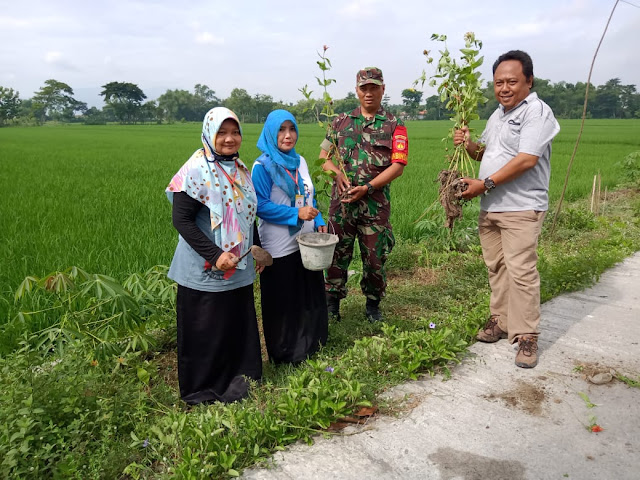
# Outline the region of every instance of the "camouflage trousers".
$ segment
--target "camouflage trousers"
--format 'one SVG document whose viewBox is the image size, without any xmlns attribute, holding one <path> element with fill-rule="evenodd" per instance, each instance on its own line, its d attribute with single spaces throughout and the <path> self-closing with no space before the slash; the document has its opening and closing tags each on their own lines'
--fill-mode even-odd
<svg viewBox="0 0 640 480">
<path fill-rule="evenodd" d="M 395 243 L 391 225 L 389 221 L 390 206 L 388 202 L 382 205 L 377 205 L 374 216 L 365 202 L 341 205 L 333 201 L 330 208 L 329 232 L 338 235 L 339 241 L 335 250 L 332 263 L 325 276 L 325 288 L 328 293 L 336 296 L 341 299 L 346 297 L 347 293 L 346 283 L 349 265 L 352 259 L 355 239 L 358 239 L 363 268 L 360 284 L 363 293 L 368 299 L 379 300 L 385 296 L 386 284 L 385 262 Z"/>
</svg>

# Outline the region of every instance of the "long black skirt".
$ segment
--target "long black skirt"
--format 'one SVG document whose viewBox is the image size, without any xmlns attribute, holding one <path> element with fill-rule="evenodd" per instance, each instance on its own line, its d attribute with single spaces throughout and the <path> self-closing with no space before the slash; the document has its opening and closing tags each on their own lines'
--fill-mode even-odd
<svg viewBox="0 0 640 480">
<path fill-rule="evenodd" d="M 323 275 L 321 271 L 312 271 L 304 269 L 299 250 L 287 256 L 275 259 L 273 265 L 265 268 L 261 275 L 261 300 L 264 336 L 269 358 L 277 363 L 302 361 L 314 353 L 327 342 L 328 328 L 328 318 Z"/>
<path fill-rule="evenodd" d="M 181 398 L 188 404 L 217 401 L 232 402 L 247 396 L 249 384 L 244 377 L 256 380 L 261 378 L 262 364 L 260 343 L 253 294 L 253 285 L 222 292 L 203 292 L 178 285 L 177 306 L 178 377 Z"/>
</svg>

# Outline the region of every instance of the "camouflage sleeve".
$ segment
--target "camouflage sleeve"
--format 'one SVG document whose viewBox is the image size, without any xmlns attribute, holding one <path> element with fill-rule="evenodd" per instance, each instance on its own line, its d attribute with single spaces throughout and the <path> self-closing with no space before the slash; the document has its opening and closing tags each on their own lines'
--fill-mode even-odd
<svg viewBox="0 0 640 480">
<path fill-rule="evenodd" d="M 406 127 L 402 125 L 397 125 L 393 133 L 393 139 L 391 161 L 393 163 L 400 163 L 407 166 L 408 156 L 408 147 L 409 147 Z"/>
</svg>

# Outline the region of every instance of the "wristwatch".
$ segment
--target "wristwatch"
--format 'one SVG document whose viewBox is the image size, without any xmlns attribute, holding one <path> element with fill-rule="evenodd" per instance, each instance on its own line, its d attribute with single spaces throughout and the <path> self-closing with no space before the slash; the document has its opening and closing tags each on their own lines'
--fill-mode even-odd
<svg viewBox="0 0 640 480">
<path fill-rule="evenodd" d="M 375 189 L 368 181 L 365 185 L 366 186 L 368 190 L 368 194 L 371 195 L 372 195 Z"/>
<path fill-rule="evenodd" d="M 495 188 L 496 186 L 495 182 L 489 177 L 488 177 L 484 179 L 484 185 L 487 193 L 491 190 Z"/>
</svg>

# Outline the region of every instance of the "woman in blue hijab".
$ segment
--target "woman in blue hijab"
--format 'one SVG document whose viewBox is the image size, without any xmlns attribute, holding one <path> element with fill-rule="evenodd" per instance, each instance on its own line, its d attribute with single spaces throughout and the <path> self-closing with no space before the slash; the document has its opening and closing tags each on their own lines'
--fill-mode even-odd
<svg viewBox="0 0 640 480">
<path fill-rule="evenodd" d="M 276 363 L 302 361 L 317 351 L 320 346 L 326 343 L 328 331 L 328 317 L 322 272 L 306 270 L 303 266 L 296 237 L 300 234 L 315 231 L 326 232 L 327 228 L 317 207 L 315 193 L 306 161 L 294 150 L 298 137 L 298 128 L 294 115 L 284 110 L 274 110 L 267 118 L 257 144 L 263 153 L 254 163 L 252 177 L 258 201 L 257 211 L 259 236 L 263 248 L 269 252 L 274 260 L 274 264 L 261 273 L 261 293 L 263 328 L 269 358 Z"/>
</svg>

